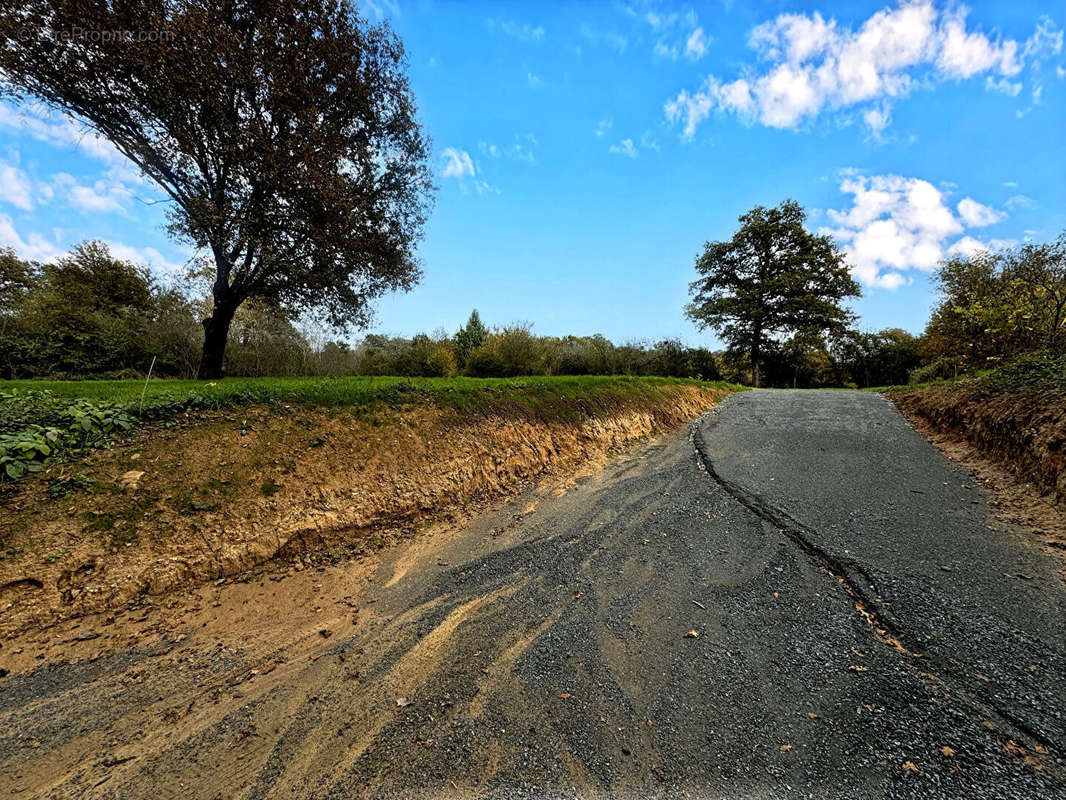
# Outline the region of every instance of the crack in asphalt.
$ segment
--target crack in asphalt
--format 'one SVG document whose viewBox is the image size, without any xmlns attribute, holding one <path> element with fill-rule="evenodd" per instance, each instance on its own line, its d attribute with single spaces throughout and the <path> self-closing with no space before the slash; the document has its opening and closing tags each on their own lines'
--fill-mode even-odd
<svg viewBox="0 0 1066 800">
<path fill-rule="evenodd" d="M 902 643 L 902 632 L 880 597 L 874 593 L 874 582 L 864 568 L 853 560 L 832 555 L 813 542 L 814 531 L 757 495 L 747 491 L 719 474 L 706 450 L 706 444 L 699 426 L 710 418 L 716 417 L 716 409 L 690 424 L 690 437 L 699 465 L 708 476 L 731 496 L 759 517 L 768 522 L 793 543 L 818 567 L 834 577 L 852 599 L 858 611 L 881 638 L 898 650 L 912 656 L 917 655 Z M 860 576 L 869 588 L 864 588 L 856 576 Z"/>
<path fill-rule="evenodd" d="M 815 566 L 835 578 L 852 600 L 856 609 L 880 640 L 910 658 L 904 663 L 913 668 L 918 668 L 910 659 L 925 659 L 924 664 L 931 667 L 931 660 L 926 655 L 909 648 L 904 644 L 905 634 L 892 618 L 882 598 L 873 593 L 874 583 L 865 569 L 853 560 L 832 555 L 812 540 L 817 532 L 772 505 L 763 498 L 722 477 L 707 452 L 707 445 L 700 426 L 718 417 L 719 408 L 715 408 L 689 424 L 689 437 L 695 453 L 698 467 L 712 480 L 739 503 L 770 524 L 804 553 Z M 987 715 L 994 716 L 1020 734 L 1045 747 L 1057 745 L 1026 721 L 1009 712 L 970 696 L 963 690 L 956 690 L 956 696 L 972 707 Z M 919 674 L 935 682 L 950 687 L 950 682 L 930 669 L 918 669 Z M 862 577 L 869 588 L 869 592 L 854 578 L 856 574 Z"/>
</svg>

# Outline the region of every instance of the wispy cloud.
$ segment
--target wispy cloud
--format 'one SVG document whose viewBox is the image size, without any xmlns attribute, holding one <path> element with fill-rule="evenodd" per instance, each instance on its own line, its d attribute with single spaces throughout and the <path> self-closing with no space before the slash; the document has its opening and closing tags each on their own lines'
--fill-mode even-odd
<svg viewBox="0 0 1066 800">
<path fill-rule="evenodd" d="M 496 143 L 481 141 L 478 145 L 478 149 L 482 156 L 493 159 L 504 158 L 523 162 L 532 165 L 537 161 L 535 151 L 539 144 L 535 135 L 530 133 L 515 137 L 512 143 L 508 145 L 500 145 Z"/>
<path fill-rule="evenodd" d="M 457 148 L 449 147 L 442 150 L 440 175 L 445 178 L 455 179 L 464 193 L 468 190 L 468 186 L 472 186 L 478 195 L 495 194 L 500 194 L 500 189 L 486 181 L 482 178 L 475 162 L 467 151 Z"/>
<path fill-rule="evenodd" d="M 32 182 L 24 171 L 12 164 L 0 164 L 0 202 L 12 205 L 21 210 L 31 210 L 34 205 L 34 190 Z"/>
<path fill-rule="evenodd" d="M 442 177 L 461 179 L 467 177 L 474 177 L 476 172 L 473 160 L 467 151 L 449 147 L 443 150 L 441 155 L 442 163 L 440 173 Z"/>
<path fill-rule="evenodd" d="M 491 30 L 498 30 L 510 37 L 526 43 L 535 43 L 543 40 L 546 32 L 543 26 L 509 20 L 497 20 L 489 18 L 486 23 Z"/>
</svg>

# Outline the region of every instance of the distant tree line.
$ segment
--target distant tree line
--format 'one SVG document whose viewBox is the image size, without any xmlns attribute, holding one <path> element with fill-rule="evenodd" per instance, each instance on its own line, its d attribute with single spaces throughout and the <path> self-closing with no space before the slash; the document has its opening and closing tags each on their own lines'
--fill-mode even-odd
<svg viewBox="0 0 1066 800">
<path fill-rule="evenodd" d="M 1066 352 L 1066 234 L 1053 242 L 946 259 L 935 274 L 940 297 L 924 333 L 918 336 L 897 328 L 873 332 L 854 331 L 848 318 L 828 313 L 822 330 L 809 326 L 762 335 L 758 350 L 760 384 L 774 387 L 879 386 L 943 378 L 996 366 L 1009 358 L 1032 351 Z M 132 377 L 152 373 L 162 377 L 194 377 L 199 369 L 204 332 L 201 322 L 211 303 L 205 277 L 164 284 L 145 268 L 115 258 L 101 242 L 85 242 L 54 262 L 41 264 L 21 259 L 10 249 L 0 249 L 0 378 Z M 667 339 L 650 343 L 614 343 L 602 336 L 537 336 L 529 325 L 485 326 L 476 310 L 454 334 L 441 330 L 407 338 L 372 334 L 352 343 L 327 335 L 326 329 L 264 300 L 249 300 L 234 313 L 224 371 L 233 376 L 308 375 L 375 375 L 508 377 L 527 375 L 627 374 L 722 379 L 751 384 L 756 382 L 750 348 L 745 338 L 717 352 Z M 748 287 L 748 301 L 759 295 Z M 696 290 L 708 288 L 704 277 Z"/>
<path fill-rule="evenodd" d="M 42 264 L 21 260 L 11 249 L 0 249 L 0 378 L 132 377 L 152 373 L 162 377 L 193 377 L 198 373 L 204 333 L 201 321 L 212 300 L 201 279 L 167 286 L 145 268 L 115 258 L 102 242 L 85 242 L 54 263 Z M 442 331 L 405 338 L 371 334 L 354 344 L 334 338 L 278 305 L 249 299 L 235 312 L 225 356 L 225 374 L 237 376 L 325 375 L 368 375 L 508 377 L 531 375 L 625 374 L 719 379 L 716 355 L 707 349 L 687 347 L 674 340 L 616 345 L 602 336 L 536 336 L 526 324 L 487 328 L 476 311 L 454 334 Z"/>
</svg>

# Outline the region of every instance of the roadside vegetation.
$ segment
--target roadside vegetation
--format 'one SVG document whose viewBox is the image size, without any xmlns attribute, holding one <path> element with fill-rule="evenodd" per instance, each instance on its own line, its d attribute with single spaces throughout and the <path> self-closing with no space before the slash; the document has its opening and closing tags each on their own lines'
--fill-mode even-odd
<svg viewBox="0 0 1066 800">
<path fill-rule="evenodd" d="M 369 377 L 314 378 L 251 378 L 210 381 L 186 380 L 0 381 L 0 483 L 14 481 L 55 461 L 84 455 L 93 448 L 103 446 L 145 424 L 171 427 L 196 421 L 198 412 L 263 405 L 281 413 L 295 406 L 344 409 L 364 417 L 382 409 L 403 410 L 421 405 L 476 414 L 504 413 L 507 407 L 562 417 L 579 411 L 590 414 L 601 406 L 625 398 L 652 401 L 670 387 L 688 385 L 729 390 L 743 388 L 722 382 L 646 377 L 575 376 L 569 377 L 532 377 L 501 379 Z"/>
</svg>

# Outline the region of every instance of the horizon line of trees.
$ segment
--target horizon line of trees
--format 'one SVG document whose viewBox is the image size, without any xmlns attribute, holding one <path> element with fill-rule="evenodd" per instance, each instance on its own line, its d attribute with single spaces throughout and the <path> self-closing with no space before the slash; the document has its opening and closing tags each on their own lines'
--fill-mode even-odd
<svg viewBox="0 0 1066 800">
<path fill-rule="evenodd" d="M 1031 350 L 1066 353 L 1066 233 L 1048 244 L 1029 243 L 1017 248 L 948 258 L 935 273 L 939 300 L 922 335 L 895 328 L 866 333 L 840 322 L 821 330 L 793 330 L 790 335 L 764 336 L 760 344 L 758 372 L 761 385 L 778 387 L 879 386 L 950 377 L 993 366 Z M 326 328 L 273 304 L 250 300 L 235 313 L 224 363 L 226 374 L 234 376 L 365 375 L 508 377 L 527 375 L 627 374 L 718 379 L 754 384 L 757 372 L 743 339 L 721 350 L 687 346 L 674 339 L 616 344 L 602 336 L 537 336 L 528 323 L 488 328 L 476 311 L 453 335 L 443 330 L 403 338 L 370 333 L 354 343 L 329 336 Z M 202 351 L 202 316 L 209 301 L 202 279 L 167 286 L 144 267 L 115 258 L 102 242 L 84 242 L 55 262 L 41 264 L 19 258 L 13 250 L 0 248 L 0 378 L 143 377 L 149 369 L 162 378 L 196 376 Z"/>
</svg>

